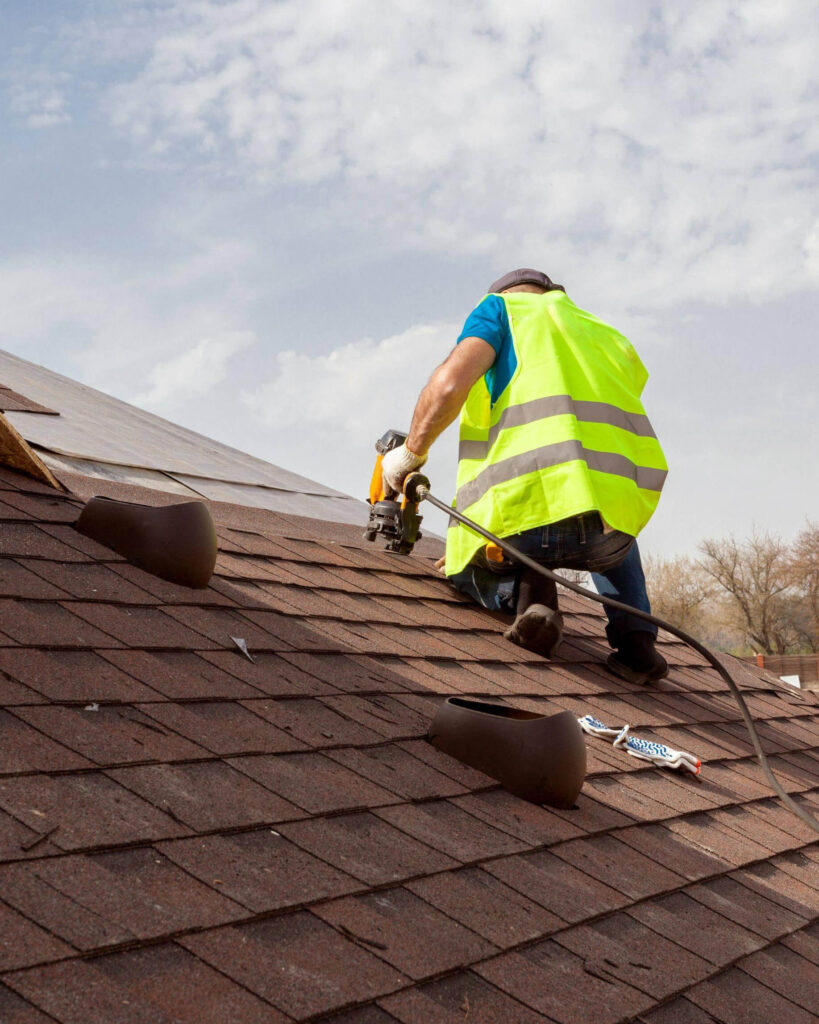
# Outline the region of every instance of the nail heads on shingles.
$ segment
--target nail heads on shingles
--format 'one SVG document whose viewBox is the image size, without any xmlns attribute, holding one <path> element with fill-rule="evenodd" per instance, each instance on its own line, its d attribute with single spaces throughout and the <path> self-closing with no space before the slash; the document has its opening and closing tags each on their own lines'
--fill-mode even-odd
<svg viewBox="0 0 819 1024">
<path fill-rule="evenodd" d="M 154 507 L 102 497 L 93 497 L 85 506 L 76 524 L 78 532 L 117 552 L 133 564 L 157 577 L 188 587 L 200 589 L 207 586 L 214 569 L 217 555 L 217 541 L 214 523 L 207 506 L 199 500 L 160 507 Z"/>
<path fill-rule="evenodd" d="M 438 709 L 427 736 L 434 747 L 497 780 L 511 793 L 531 802 L 565 808 L 573 807 L 584 781 L 586 770 L 586 748 L 582 732 L 575 716 L 568 711 L 546 716 L 499 704 L 453 696 Z"/>
</svg>

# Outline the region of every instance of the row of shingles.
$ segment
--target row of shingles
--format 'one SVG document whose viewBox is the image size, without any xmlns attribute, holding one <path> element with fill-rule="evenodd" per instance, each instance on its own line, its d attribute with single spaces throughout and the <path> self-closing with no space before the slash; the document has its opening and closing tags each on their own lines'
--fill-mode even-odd
<svg viewBox="0 0 819 1024">
<path fill-rule="evenodd" d="M 799 891 L 785 894 L 791 906 L 784 910 L 769 873 L 778 870 L 778 863 L 763 862 L 727 880 L 723 874 L 731 865 L 673 840 L 656 847 L 648 859 L 631 854 L 612 837 L 599 837 L 593 850 L 579 851 L 578 841 L 550 851 L 499 860 L 485 867 L 532 900 L 572 922 L 603 914 L 600 920 L 556 933 L 554 938 L 489 962 L 478 972 L 530 1006 L 560 1021 L 619 1019 L 723 968 L 725 962 L 805 923 L 817 909 L 816 876 L 800 864 L 798 870 L 805 881 L 789 879 Z M 677 879 L 713 876 L 709 881 L 678 892 L 669 891 L 669 872 L 657 862 L 666 856 L 674 866 Z M 772 900 L 759 895 L 760 875 Z M 571 980 L 573 998 L 565 1000 L 567 981 Z M 738 946 L 732 953 L 728 939 L 733 935 Z M 804 884 L 812 877 L 814 890 Z"/>
<path fill-rule="evenodd" d="M 89 888 L 91 892 L 93 902 L 93 895 L 95 889 L 96 891 L 96 895 L 99 896 L 99 888 L 101 880 L 98 878 L 91 878 L 90 880 L 86 877 L 85 883 Z M 77 865 L 72 863 L 64 863 L 59 866 L 67 867 L 71 870 L 77 871 Z M 168 889 L 167 878 L 161 887 L 161 889 Z M 141 868 L 142 871 L 146 870 L 144 865 Z M 131 868 L 126 868 L 126 872 L 127 874 Z M 88 876 L 89 871 L 86 869 L 86 876 Z M 141 854 L 145 851 L 138 851 Z M 93 875 L 93 870 L 89 872 Z M 163 872 L 154 872 L 158 874 Z M 31 975 L 27 975 L 27 977 L 31 977 Z M 161 861 L 157 860 L 158 864 Z M 185 894 L 189 896 L 189 893 Z M 142 857 L 143 861 L 144 857 Z"/>
<path fill-rule="evenodd" d="M 68 864 L 70 865 L 65 865 L 69 867 L 70 871 L 74 866 L 73 864 Z M 36 814 L 36 810 L 35 808 L 35 812 Z M 109 839 L 111 838 L 109 835 Z M 159 862 L 158 860 L 157 862 Z"/>
</svg>

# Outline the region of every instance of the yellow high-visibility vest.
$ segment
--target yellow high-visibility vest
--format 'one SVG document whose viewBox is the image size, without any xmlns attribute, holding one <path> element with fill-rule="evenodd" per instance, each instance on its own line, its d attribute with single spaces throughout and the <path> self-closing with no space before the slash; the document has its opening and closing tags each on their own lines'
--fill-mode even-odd
<svg viewBox="0 0 819 1024">
<path fill-rule="evenodd" d="M 501 538 L 594 510 L 612 527 L 635 537 L 654 513 L 667 472 L 665 457 L 639 398 L 649 375 L 628 339 L 593 315 L 580 309 L 561 290 L 539 294 L 524 292 L 503 294 L 518 365 L 512 378 L 493 406 L 484 377 L 471 388 L 461 415 L 457 489 L 453 506 Z M 452 521 L 447 532 L 446 571 L 449 576 L 462 570 L 485 541 L 471 530 Z"/>
</svg>

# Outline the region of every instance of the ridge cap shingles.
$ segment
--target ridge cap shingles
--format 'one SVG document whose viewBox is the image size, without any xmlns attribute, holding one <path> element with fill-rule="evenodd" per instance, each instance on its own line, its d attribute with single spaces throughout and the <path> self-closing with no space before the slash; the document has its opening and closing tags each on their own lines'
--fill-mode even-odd
<svg viewBox="0 0 819 1024">
<path fill-rule="evenodd" d="M 18 736 L 17 757 L 50 750 L 49 761 L 0 763 L 0 812 L 8 823 L 0 840 L 0 892 L 28 937 L 12 970 L 0 962 L 0 1008 L 22 998 L 67 1024 L 88 1024 L 78 1000 L 89 984 L 99 993 L 98 1022 L 145 1019 L 136 994 L 152 963 L 170 971 L 171 990 L 145 989 L 153 1023 L 172 1017 L 194 1024 L 179 995 L 187 983 L 206 987 L 216 1019 L 280 1021 L 336 1013 L 351 1024 L 463 1020 L 466 1010 L 477 1019 L 578 1024 L 605 994 L 602 1021 L 631 1017 L 666 1024 L 660 1004 L 731 1007 L 732 991 L 762 991 L 803 1013 L 811 989 L 785 986 L 777 963 L 813 967 L 810 931 L 819 911 L 816 838 L 773 798 L 754 760 L 723 680 L 676 641 L 663 643 L 673 668 L 668 679 L 647 691 L 606 673 L 602 613 L 596 604 L 560 591 L 568 628 L 564 657 L 550 663 L 508 645 L 499 636 L 503 621 L 462 600 L 433 569 L 426 552 L 403 559 L 364 545 L 352 527 L 211 503 L 221 544 L 212 586 L 196 593 L 155 579 L 72 530 L 79 503 L 0 469 L 0 594 L 12 616 L 0 629 L 0 693 L 9 698 L 0 716 Z M 453 693 L 469 693 L 544 712 L 590 712 L 705 755 L 704 784 L 634 761 L 600 740 L 587 739 L 592 773 L 574 811 L 535 808 L 426 744 L 423 734 L 437 701 Z M 787 692 L 762 671 L 746 665 L 736 669 L 786 787 L 815 808 L 819 784 L 819 696 Z M 711 925 L 726 941 L 687 942 L 673 931 L 674 910 Z M 104 930 L 80 932 L 82 914 L 96 911 L 112 923 Z M 144 501 L 152 492 L 108 486 L 108 493 Z M 229 636 L 243 635 L 256 661 L 244 660 Z M 141 864 L 147 888 L 129 890 L 128 880 Z M 286 982 L 287 971 L 305 971 L 299 993 Z M 66 891 L 62 898 L 38 881 L 38 870 Z M 447 935 L 445 958 L 434 957 L 436 932 Z M 112 888 L 102 885 L 108 865 L 120 872 Z M 245 937 L 259 958 L 247 961 Z"/>
</svg>

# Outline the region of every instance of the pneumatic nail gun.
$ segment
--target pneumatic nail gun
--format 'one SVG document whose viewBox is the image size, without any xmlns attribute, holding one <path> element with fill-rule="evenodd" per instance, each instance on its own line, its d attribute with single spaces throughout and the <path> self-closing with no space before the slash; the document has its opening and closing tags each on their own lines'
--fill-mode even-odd
<svg viewBox="0 0 819 1024">
<path fill-rule="evenodd" d="M 422 537 L 419 528 L 423 517 L 418 514 L 418 505 L 384 490 L 382 475 L 382 460 L 386 453 L 404 443 L 408 435 L 394 430 L 388 430 L 376 443 L 377 458 L 371 481 L 368 501 L 371 507 L 367 527 L 362 537 L 373 542 L 380 533 L 384 537 L 386 550 L 406 554 L 411 552 L 415 543 Z"/>
</svg>

